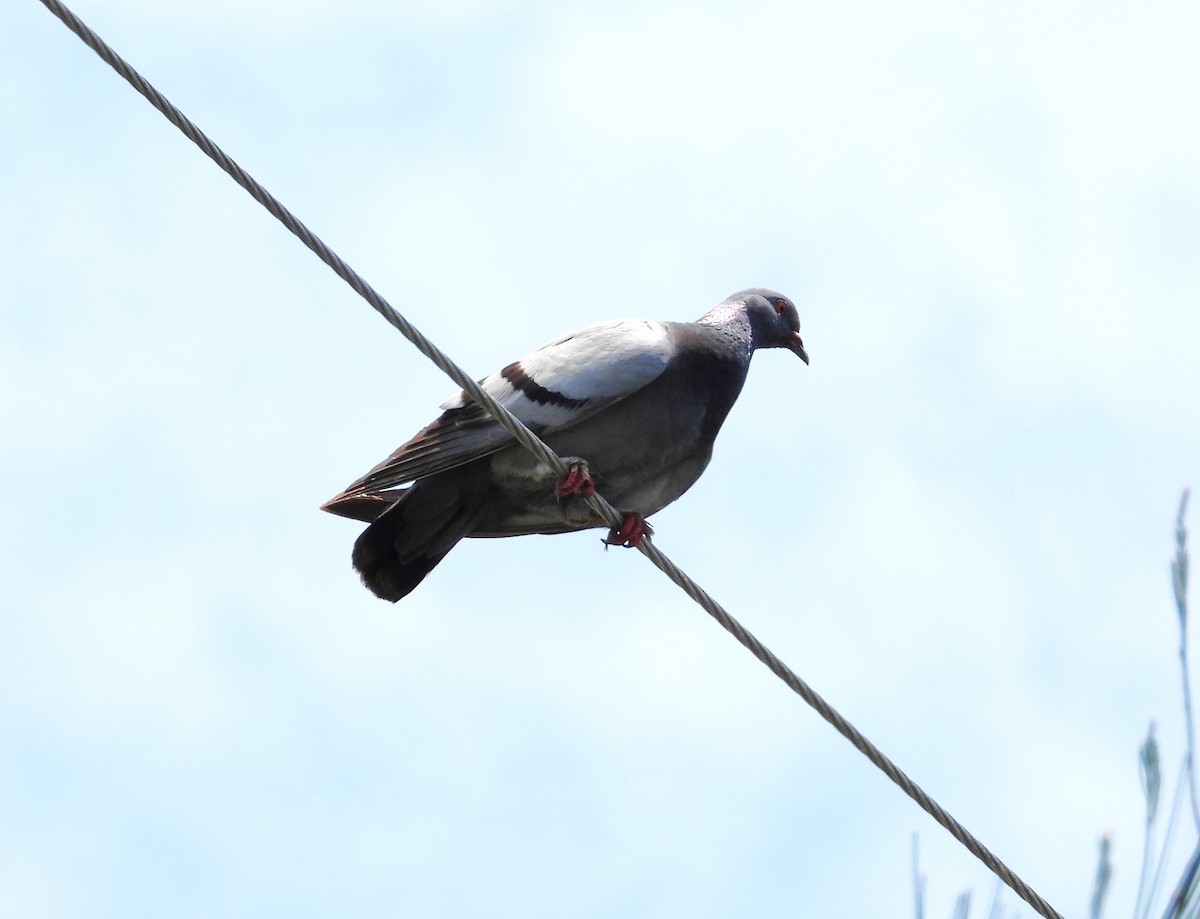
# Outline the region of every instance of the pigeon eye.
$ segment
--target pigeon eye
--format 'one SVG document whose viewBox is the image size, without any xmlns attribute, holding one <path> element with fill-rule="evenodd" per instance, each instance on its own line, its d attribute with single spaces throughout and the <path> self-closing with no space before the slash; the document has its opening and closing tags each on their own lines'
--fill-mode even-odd
<svg viewBox="0 0 1200 919">
<path fill-rule="evenodd" d="M 775 302 L 775 309 L 778 315 L 782 317 L 786 315 L 786 307 L 784 303 L 780 302 Z"/>
</svg>

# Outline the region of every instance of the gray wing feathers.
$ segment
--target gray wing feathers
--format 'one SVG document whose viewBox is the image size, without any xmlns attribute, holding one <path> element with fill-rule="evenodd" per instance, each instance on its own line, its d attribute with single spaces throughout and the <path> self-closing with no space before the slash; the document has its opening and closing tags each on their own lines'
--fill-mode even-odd
<svg viewBox="0 0 1200 919">
<path fill-rule="evenodd" d="M 538 434 L 566 429 L 636 392 L 661 375 L 673 357 L 673 331 L 664 323 L 642 320 L 619 320 L 586 327 L 553 343 L 481 381 L 483 388 Z M 323 507 L 335 513 L 344 505 L 349 516 L 359 509 L 354 499 L 392 489 L 471 462 L 495 452 L 512 442 L 512 437 L 481 408 L 470 402 L 462 391 L 443 404 L 445 413 Z"/>
<path fill-rule="evenodd" d="M 511 436 L 480 407 L 473 405 L 467 409 L 450 409 L 330 502 L 334 503 L 341 498 L 393 489 L 433 474 L 451 469 L 499 450 L 511 441 Z"/>
</svg>

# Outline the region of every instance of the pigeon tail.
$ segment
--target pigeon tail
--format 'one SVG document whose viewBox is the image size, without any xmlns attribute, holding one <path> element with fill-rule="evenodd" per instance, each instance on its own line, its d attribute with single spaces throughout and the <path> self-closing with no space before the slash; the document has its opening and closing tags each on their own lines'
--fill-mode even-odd
<svg viewBox="0 0 1200 919">
<path fill-rule="evenodd" d="M 478 522 L 479 512 L 463 504 L 455 483 L 445 481 L 445 477 L 434 477 L 407 488 L 394 503 L 374 520 L 355 542 L 351 561 L 367 587 L 380 598 L 395 602 L 410 594 L 460 540 L 470 534 Z"/>
</svg>

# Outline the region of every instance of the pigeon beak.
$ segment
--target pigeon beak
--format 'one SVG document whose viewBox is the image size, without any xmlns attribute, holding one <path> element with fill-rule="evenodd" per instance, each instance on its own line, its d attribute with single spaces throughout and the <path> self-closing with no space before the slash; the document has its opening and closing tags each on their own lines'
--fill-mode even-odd
<svg viewBox="0 0 1200 919">
<path fill-rule="evenodd" d="M 792 337 L 788 346 L 790 350 L 797 354 L 806 364 L 809 364 L 809 358 L 806 351 L 801 337 L 798 332 L 793 332 Z"/>
</svg>

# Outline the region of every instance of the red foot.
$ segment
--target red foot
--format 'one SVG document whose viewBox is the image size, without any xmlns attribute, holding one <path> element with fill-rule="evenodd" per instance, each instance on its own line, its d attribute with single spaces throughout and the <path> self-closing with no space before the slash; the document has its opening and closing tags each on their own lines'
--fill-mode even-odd
<svg viewBox="0 0 1200 919">
<path fill-rule="evenodd" d="M 619 529 L 610 529 L 609 534 L 603 541 L 606 546 L 622 546 L 628 548 L 633 548 L 639 546 L 644 538 L 653 535 L 653 529 L 640 514 L 626 514 Z"/>
<path fill-rule="evenodd" d="M 595 494 L 595 484 L 589 473 L 587 463 L 580 461 L 570 462 L 568 475 L 555 489 L 555 496 L 560 499 L 577 493 L 589 498 Z"/>
</svg>

